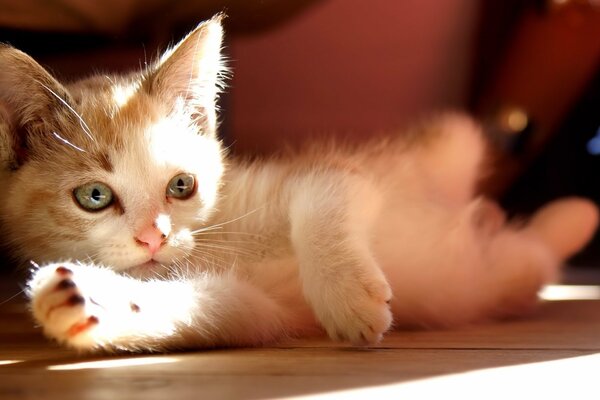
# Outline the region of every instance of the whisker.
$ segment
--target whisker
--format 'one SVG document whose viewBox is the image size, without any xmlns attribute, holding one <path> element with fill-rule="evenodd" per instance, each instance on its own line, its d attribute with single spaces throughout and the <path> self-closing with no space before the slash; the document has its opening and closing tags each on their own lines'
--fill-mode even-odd
<svg viewBox="0 0 600 400">
<path fill-rule="evenodd" d="M 0 306 L 1 306 L 7 303 L 16 298 L 22 294 L 25 293 L 25 289 L 23 289 L 19 291 L 19 292 L 5 300 L 1 302 L 0 301 Z"/>
<path fill-rule="evenodd" d="M 157 271 L 153 270 L 152 269 L 152 273 L 156 278 L 160 279 L 164 279 L 163 275 Z"/>
<path fill-rule="evenodd" d="M 197 248 L 196 251 L 192 253 L 193 256 L 202 260 L 205 265 L 205 268 L 210 269 L 215 266 L 220 267 L 224 266 L 226 262 L 226 259 L 219 256 L 213 253 L 209 253 L 200 251 L 199 252 Z"/>
<path fill-rule="evenodd" d="M 194 247 L 187 249 L 189 254 L 195 258 L 200 259 L 204 263 L 206 268 L 211 268 L 215 266 L 222 268 L 223 267 L 227 267 L 229 261 L 226 256 L 221 256 L 217 254 L 213 251 L 205 251 L 206 249 Z"/>
<path fill-rule="evenodd" d="M 260 256 L 260 252 L 256 252 L 251 250 L 242 249 L 233 247 L 216 245 L 205 244 L 201 244 L 200 246 L 192 251 L 196 250 L 200 250 L 201 248 L 221 251 L 225 253 L 229 253 L 233 255 Z"/>
<path fill-rule="evenodd" d="M 190 259 L 187 255 L 184 254 L 183 257 L 186 263 L 185 262 L 186 272 L 186 276 L 190 276 L 190 267 L 194 266 L 193 265 L 192 261 Z"/>
<path fill-rule="evenodd" d="M 235 254 L 258 255 L 266 248 L 264 247 L 240 245 L 228 245 L 227 241 L 217 243 L 206 241 L 201 241 L 197 243 L 198 248 L 212 249 L 223 250 Z"/>
<path fill-rule="evenodd" d="M 184 278 L 185 278 L 189 277 L 193 275 L 191 271 L 190 273 L 190 268 L 195 269 L 194 265 L 187 255 L 184 254 L 183 257 L 178 257 L 178 258 L 174 260 L 178 268 L 178 273 L 179 277 Z"/>
<path fill-rule="evenodd" d="M 267 205 L 262 206 L 248 212 L 245 214 L 233 219 L 223 222 L 199 229 L 191 232 L 191 234 L 199 233 L 204 231 L 207 230 L 214 230 L 225 225 L 238 221 L 258 211 L 266 206 Z"/>
<path fill-rule="evenodd" d="M 206 238 L 198 237 L 194 239 L 196 243 L 200 242 L 205 243 L 224 243 L 226 244 L 228 243 L 242 245 L 263 246 L 260 242 L 248 240 L 236 240 L 222 239 Z"/>
<path fill-rule="evenodd" d="M 221 235 L 225 236 L 226 235 L 230 236 L 229 235 L 233 236 L 234 235 L 249 236 L 258 239 L 267 239 L 267 236 L 256 233 L 245 232 L 233 231 L 228 231 L 216 230 L 214 231 L 210 231 L 193 233 L 194 237 L 197 238 L 204 236 L 211 235 Z"/>
<path fill-rule="evenodd" d="M 199 253 L 195 258 L 200 260 L 202 263 L 207 264 L 208 264 L 208 260 L 202 256 L 204 256 L 204 253 Z M 184 254 L 183 257 L 186 261 L 191 262 L 188 257 L 187 254 Z M 192 247 L 188 249 L 186 249 L 186 253 L 190 253 L 190 255 L 193 251 Z M 181 261 L 182 256 L 181 258 L 180 256 L 177 260 Z"/>
<path fill-rule="evenodd" d="M 64 143 L 78 151 L 86 153 L 87 152 L 83 149 L 73 144 L 59 135 L 59 134 L 54 131 L 52 132 L 55 137 Z"/>
<path fill-rule="evenodd" d="M 85 257 L 83 257 L 81 261 L 85 261 L 87 263 L 92 264 L 96 264 L 98 255 L 100 255 L 100 250 L 95 251 L 97 252 L 87 254 Z"/>
<path fill-rule="evenodd" d="M 62 98 L 50 88 L 39 81 L 36 82 L 39 84 L 52 94 L 56 98 L 74 115 L 77 117 L 84 132 L 90 140 L 95 141 L 88 126 L 83 119 L 80 114 L 77 113 L 72 106 L 71 106 Z"/>
</svg>

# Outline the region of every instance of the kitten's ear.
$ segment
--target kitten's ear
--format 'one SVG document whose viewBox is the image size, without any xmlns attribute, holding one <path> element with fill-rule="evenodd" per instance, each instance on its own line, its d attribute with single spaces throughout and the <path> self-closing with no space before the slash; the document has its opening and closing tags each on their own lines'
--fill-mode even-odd
<svg viewBox="0 0 600 400">
<path fill-rule="evenodd" d="M 66 89 L 41 66 L 26 54 L 8 45 L 0 44 L 0 165 L 4 167 L 9 166 L 14 167 L 26 154 L 29 137 L 62 112 L 62 101 L 71 102 L 70 97 Z"/>
<path fill-rule="evenodd" d="M 226 70 L 221 53 L 223 31 L 221 23 L 223 15 L 218 15 L 202 23 L 187 36 L 175 46 L 163 54 L 142 85 L 149 93 L 175 106 L 181 104 L 192 116 L 203 134 L 215 135 L 217 122 L 216 107 L 217 97 L 223 86 L 223 76 Z"/>
</svg>

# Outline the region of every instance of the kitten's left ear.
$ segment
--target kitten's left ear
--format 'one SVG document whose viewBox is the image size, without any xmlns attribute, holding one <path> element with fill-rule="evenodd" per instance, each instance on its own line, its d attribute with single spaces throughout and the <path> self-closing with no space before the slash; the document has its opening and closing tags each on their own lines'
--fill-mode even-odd
<svg viewBox="0 0 600 400">
<path fill-rule="evenodd" d="M 174 47 L 164 53 L 145 80 L 143 86 L 152 96 L 158 96 L 160 100 L 168 102 L 174 106 L 182 105 L 191 115 L 203 134 L 214 135 L 216 131 L 217 120 L 216 113 L 216 105 L 217 97 L 223 86 L 223 76 L 226 70 L 221 53 L 223 31 L 221 23 L 223 16 L 220 14 L 207 21 L 202 23 Z"/>
</svg>

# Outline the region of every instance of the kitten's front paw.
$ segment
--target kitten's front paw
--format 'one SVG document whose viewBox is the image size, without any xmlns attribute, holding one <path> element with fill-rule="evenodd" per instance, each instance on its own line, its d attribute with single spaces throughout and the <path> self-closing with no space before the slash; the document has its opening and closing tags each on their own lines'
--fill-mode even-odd
<svg viewBox="0 0 600 400">
<path fill-rule="evenodd" d="M 111 309 L 111 319 L 124 312 L 117 311 L 111 302 L 110 298 L 118 298 L 119 284 L 115 285 L 120 279 L 113 272 L 93 266 L 88 266 L 68 263 L 46 265 L 36 272 L 28 284 L 34 318 L 40 323 L 46 335 L 53 338 L 62 343 L 81 349 L 88 349 L 105 346 L 106 335 L 102 333 L 102 326 L 107 324 L 108 309 Z M 131 302 L 129 310 L 122 310 L 131 313 L 136 311 L 136 305 Z"/>
<path fill-rule="evenodd" d="M 370 276 L 351 277 L 342 277 L 333 285 L 321 288 L 318 298 L 313 304 L 318 318 L 330 337 L 335 340 L 349 340 L 352 344 L 359 345 L 374 344 L 380 341 L 384 333 L 390 329 L 392 322 L 392 315 L 389 304 L 392 297 L 392 291 L 384 277 L 379 274 L 374 273 Z"/>
</svg>

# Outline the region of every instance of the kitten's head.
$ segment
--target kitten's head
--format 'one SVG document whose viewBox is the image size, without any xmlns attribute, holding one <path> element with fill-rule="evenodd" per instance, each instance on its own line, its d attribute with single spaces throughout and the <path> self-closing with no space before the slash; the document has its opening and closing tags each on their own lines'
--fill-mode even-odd
<svg viewBox="0 0 600 400">
<path fill-rule="evenodd" d="M 222 30 L 219 16 L 202 24 L 146 71 L 126 76 L 96 76 L 64 87 L 26 54 L 7 46 L 0 46 L 0 144 L 2 195 L 0 215 L 7 245 L 22 259 L 43 262 L 65 259 L 91 260 L 121 270 L 135 271 L 137 266 L 147 263 L 171 263 L 182 260 L 194 250 L 193 231 L 205 224 L 217 204 L 223 167 L 222 150 L 216 135 L 216 117 L 215 104 L 223 72 L 221 53 Z"/>
</svg>

